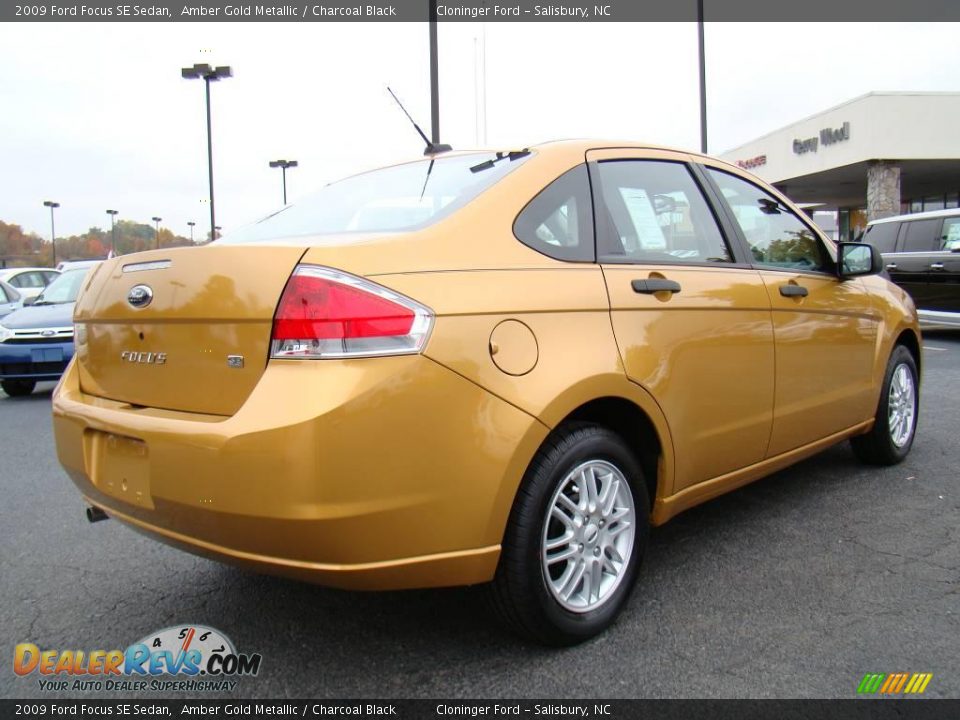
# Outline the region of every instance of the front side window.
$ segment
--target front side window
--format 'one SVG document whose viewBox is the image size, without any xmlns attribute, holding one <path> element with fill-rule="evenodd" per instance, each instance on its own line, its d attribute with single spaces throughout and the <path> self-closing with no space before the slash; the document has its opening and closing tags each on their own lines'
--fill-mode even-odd
<svg viewBox="0 0 960 720">
<path fill-rule="evenodd" d="M 747 242 L 754 265 L 801 271 L 828 272 L 832 270 L 833 263 L 822 243 L 810 227 L 775 197 L 749 182 L 725 172 L 709 168 L 708 172 L 719 188 L 730 208 Z"/>
<path fill-rule="evenodd" d="M 393 232 L 412 230 L 427 226 L 463 207 L 523 162 L 531 153 L 475 153 L 438 157 L 371 171 L 333 183 L 262 219 L 228 234 L 216 242 L 222 244 L 238 244 L 311 235 Z"/>
<path fill-rule="evenodd" d="M 871 244 L 875 247 L 882 253 L 890 253 L 894 251 L 900 226 L 900 222 L 882 222 L 868 227 L 864 236 L 864 242 Z"/>
<path fill-rule="evenodd" d="M 730 262 L 732 257 L 706 201 L 687 167 L 683 163 L 649 160 L 614 160 L 599 162 L 598 169 L 605 221 L 597 225 L 604 228 L 602 237 L 598 238 L 598 253 L 601 261 L 646 263 L 677 262 L 702 263 Z"/>
<path fill-rule="evenodd" d="M 514 234 L 524 244 L 548 256 L 567 261 L 592 261 L 594 257 L 593 220 L 588 173 L 585 165 L 580 165 L 568 171 L 551 183 L 529 202 L 518 216 L 514 224 Z"/>
<path fill-rule="evenodd" d="M 942 251 L 956 251 L 960 250 L 960 217 L 951 217 L 944 220 L 939 249 Z"/>
</svg>

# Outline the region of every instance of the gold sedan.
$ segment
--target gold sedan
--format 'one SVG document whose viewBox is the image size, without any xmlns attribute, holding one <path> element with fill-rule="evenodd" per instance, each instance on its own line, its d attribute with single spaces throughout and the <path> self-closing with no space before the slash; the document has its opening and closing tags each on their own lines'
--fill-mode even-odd
<svg viewBox="0 0 960 720">
<path fill-rule="evenodd" d="M 93 271 L 76 305 L 76 356 L 54 393 L 53 412 L 58 456 L 97 519 L 108 515 L 161 541 L 212 558 L 343 588 L 386 589 L 489 583 L 494 606 L 514 630 L 544 643 L 571 644 L 593 636 L 611 624 L 635 584 L 650 526 L 850 437 L 857 456 L 870 463 L 895 464 L 910 451 L 917 420 L 920 346 L 916 312 L 908 296 L 878 274 L 880 257 L 864 244 L 833 243 L 780 193 L 740 169 L 709 157 L 640 145 L 577 141 L 506 152 L 447 153 L 350 177 L 206 247 L 154 251 L 107 261 Z"/>
</svg>

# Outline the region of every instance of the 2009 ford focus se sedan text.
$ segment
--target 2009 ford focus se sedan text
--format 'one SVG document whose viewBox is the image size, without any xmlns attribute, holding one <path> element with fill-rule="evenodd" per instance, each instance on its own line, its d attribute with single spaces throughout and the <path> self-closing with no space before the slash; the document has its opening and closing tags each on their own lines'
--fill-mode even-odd
<svg viewBox="0 0 960 720">
<path fill-rule="evenodd" d="M 895 464 L 910 451 L 917 420 L 921 344 L 915 308 L 906 294 L 878 274 L 880 257 L 870 246 L 830 241 L 781 194 L 737 168 L 712 158 L 659 148 L 579 141 L 551 143 L 517 151 L 449 153 L 344 179 L 206 247 L 154 251 L 110 260 L 91 271 L 76 305 L 75 357 L 54 393 L 53 414 L 58 457 L 97 517 L 104 513 L 164 542 L 204 556 L 343 588 L 387 589 L 488 583 L 493 605 L 516 632 L 547 644 L 571 644 L 597 634 L 614 620 L 635 584 L 650 526 L 847 438 L 866 463 Z"/>
</svg>

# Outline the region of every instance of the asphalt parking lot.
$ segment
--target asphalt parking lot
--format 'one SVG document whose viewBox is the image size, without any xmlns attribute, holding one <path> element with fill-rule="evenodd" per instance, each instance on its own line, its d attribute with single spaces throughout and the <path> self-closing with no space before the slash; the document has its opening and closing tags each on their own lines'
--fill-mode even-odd
<svg viewBox="0 0 960 720">
<path fill-rule="evenodd" d="M 369 594 L 341 592 L 258 575 L 194 557 L 148 540 L 111 521 L 88 525 L 80 498 L 57 464 L 52 444 L 49 412 L 51 383 L 24 399 L 0 398 L 0 528 L 0 616 L 7 656 L 0 669 L 0 697 L 57 697 L 39 691 L 36 676 L 15 678 L 10 665 L 15 643 L 32 642 L 45 649 L 119 649 L 155 630 L 182 623 L 201 623 L 225 631 L 242 652 L 260 652 L 264 659 L 259 677 L 243 680 L 235 695 L 253 697 L 613 698 L 618 697 L 852 697 L 865 672 L 932 672 L 926 696 L 960 698 L 960 480 L 960 333 L 926 334 L 921 419 L 913 452 L 901 466 L 879 469 L 860 466 L 845 443 L 792 468 L 688 512 L 654 532 L 638 589 L 614 630 L 580 647 L 557 651 L 522 644 L 492 622 L 478 589 Z"/>
</svg>

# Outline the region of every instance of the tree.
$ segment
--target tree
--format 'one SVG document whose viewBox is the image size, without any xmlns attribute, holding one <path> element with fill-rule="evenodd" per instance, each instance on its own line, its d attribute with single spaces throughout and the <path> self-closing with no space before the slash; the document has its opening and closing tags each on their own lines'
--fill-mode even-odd
<svg viewBox="0 0 960 720">
<path fill-rule="evenodd" d="M 15 266 L 25 266 L 30 265 L 51 266 L 53 257 L 51 242 L 33 233 L 25 233 L 21 226 L 0 221 L 0 265 Z M 110 230 L 92 226 L 83 234 L 57 238 L 57 260 L 101 259 L 106 257 L 113 247 L 113 237 Z M 115 224 L 116 252 L 122 255 L 153 249 L 156 245 L 157 234 L 154 226 L 129 220 L 121 220 Z M 189 238 L 175 234 L 169 229 L 161 228 L 159 238 L 161 247 L 189 246 L 191 242 Z"/>
</svg>

